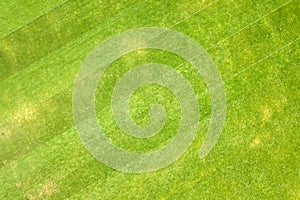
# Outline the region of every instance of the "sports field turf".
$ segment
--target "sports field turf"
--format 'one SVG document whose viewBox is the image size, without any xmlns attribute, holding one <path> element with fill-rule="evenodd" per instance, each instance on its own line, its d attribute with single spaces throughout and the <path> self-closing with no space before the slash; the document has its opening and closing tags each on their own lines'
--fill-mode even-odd
<svg viewBox="0 0 300 200">
<path fill-rule="evenodd" d="M 1 0 L 0 6 L 0 199 L 281 199 L 300 199 L 300 136 L 300 4 L 299 0 L 125 0 L 116 1 L 110 0 L 33 0 Z M 151 173 L 136 174 L 119 172 L 97 161 L 82 144 L 74 123 L 72 111 L 72 96 L 75 80 L 79 69 L 86 56 L 103 41 L 121 32 L 142 27 L 160 27 L 172 29 L 187 35 L 203 46 L 213 59 L 223 79 L 226 92 L 227 104 L 226 119 L 222 133 L 215 147 L 203 160 L 198 157 L 199 149 L 206 135 L 211 117 L 210 97 L 204 82 L 198 75 L 192 65 L 177 55 L 153 49 L 140 50 L 127 54 L 110 65 L 99 82 L 96 94 L 96 109 L 98 118 L 107 136 L 117 145 L 130 151 L 143 152 L 158 150 L 172 140 L 180 123 L 179 103 L 176 98 L 169 90 L 157 85 L 150 85 L 137 89 L 130 101 L 131 115 L 138 124 L 145 125 L 151 121 L 147 114 L 151 105 L 156 102 L 164 105 L 168 115 L 165 127 L 158 135 L 148 139 L 139 139 L 131 137 L 120 131 L 113 118 L 110 105 L 112 91 L 119 78 L 133 67 L 150 62 L 165 64 L 173 67 L 190 81 L 198 98 L 200 107 L 200 125 L 195 139 L 190 147 L 180 159 L 167 167 Z"/>
</svg>

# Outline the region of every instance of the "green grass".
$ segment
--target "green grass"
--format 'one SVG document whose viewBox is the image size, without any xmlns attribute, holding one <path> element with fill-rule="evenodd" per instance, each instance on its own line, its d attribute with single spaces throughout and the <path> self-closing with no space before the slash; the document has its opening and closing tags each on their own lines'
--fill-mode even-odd
<svg viewBox="0 0 300 200">
<path fill-rule="evenodd" d="M 57 0 L 43 1 L 13 0 L 0 2 L 0 199 L 300 199 L 300 160 L 299 156 L 300 84 L 300 3 L 296 0 L 266 0 L 258 1 L 230 0 L 226 1 L 200 0 L 159 1 L 155 0 L 141 1 L 137 0 L 105 1 L 67 1 Z M 225 83 L 227 102 L 227 114 L 223 132 L 216 146 L 205 159 L 199 160 L 198 152 L 208 128 L 211 115 L 210 98 L 203 80 L 196 73 L 191 65 L 176 55 L 156 50 L 144 50 L 131 53 L 115 61 L 105 73 L 98 86 L 96 108 L 99 120 L 107 134 L 115 144 L 131 151 L 146 152 L 158 149 L 167 144 L 172 138 L 179 125 L 180 116 L 178 102 L 171 92 L 156 85 L 151 85 L 141 88 L 135 92 L 130 102 L 132 116 L 138 124 L 144 125 L 150 122 L 147 113 L 150 105 L 158 102 L 163 104 L 168 112 L 168 117 L 166 125 L 160 134 L 148 140 L 137 139 L 125 135 L 116 125 L 109 105 L 113 86 L 124 73 L 138 65 L 151 62 L 166 64 L 173 67 L 184 75 L 190 82 L 198 96 L 201 115 L 200 127 L 193 143 L 185 154 L 170 166 L 155 172 L 143 174 L 129 174 L 118 172 L 96 161 L 82 144 L 75 128 L 72 113 L 72 92 L 76 76 L 81 64 L 90 51 L 106 39 L 129 29 L 152 26 L 170 28 L 183 33 L 200 43 L 212 57 Z"/>
</svg>

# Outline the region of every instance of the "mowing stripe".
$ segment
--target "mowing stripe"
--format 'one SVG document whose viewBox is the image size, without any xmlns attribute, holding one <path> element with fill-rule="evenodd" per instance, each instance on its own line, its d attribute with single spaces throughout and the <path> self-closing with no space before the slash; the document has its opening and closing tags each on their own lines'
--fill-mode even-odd
<svg viewBox="0 0 300 200">
<path fill-rule="evenodd" d="M 107 20 L 103 23 L 97 27 L 92 30 L 87 31 L 80 36 L 75 39 L 70 41 L 66 43 L 62 46 L 56 49 L 50 53 L 43 57 L 35 61 L 28 66 L 24 68 L 18 72 L 13 74 L 13 75 L 6 77 L 8 78 L 3 79 L 0 81 L 0 85 L 5 81 L 13 78 L 23 73 L 28 70 L 28 68 L 36 63 L 43 61 L 55 54 L 62 51 L 67 47 L 76 45 L 76 43 L 84 38 L 87 38 L 91 32 L 92 33 L 98 31 L 107 26 L 113 22 L 118 18 L 124 15 L 129 13 L 133 10 L 139 7 L 148 1 L 149 0 L 143 0 L 130 7 L 125 9 L 111 18 Z M 37 19 L 43 16 L 43 15 L 36 18 Z M 64 2 L 66 3 L 68 0 Z M 59 5 L 62 6 L 63 4 Z M 58 8 L 59 6 L 55 7 Z"/>
<path fill-rule="evenodd" d="M 51 97 L 47 99 L 41 102 L 45 102 L 51 98 Z M 59 95 L 61 93 L 58 93 L 54 95 Z M 64 87 L 66 88 L 70 87 L 68 86 Z M 282 48 L 284 48 L 283 46 Z M 253 24 L 252 23 L 252 25 L 253 25 Z M 296 42 L 296 41 L 295 40 L 295 42 Z"/>
<path fill-rule="evenodd" d="M 248 70 L 252 67 L 261 62 L 278 53 L 295 43 L 300 39 L 300 37 L 297 38 L 289 42 L 283 46 L 276 50 L 264 56 L 260 59 L 256 61 L 252 64 L 239 71 L 238 73 L 234 74 L 232 78 L 225 80 L 226 82 L 231 80 Z"/>
<path fill-rule="evenodd" d="M 149 17 L 149 22 L 139 21 L 139 17 L 147 17 L 148 11 L 155 9 L 154 13 L 162 14 L 155 10 L 160 6 L 162 12 L 171 10 L 159 3 L 154 8 L 148 4 L 149 10 L 140 9 L 126 17 L 97 32 L 91 30 L 85 32 L 73 29 L 75 35 L 69 44 L 75 44 L 70 46 L 60 43 L 59 51 L 46 58 L 39 56 L 38 61 L 31 59 L 32 64 L 24 65 L 22 72 L 0 85 L 0 111 L 3 117 L 0 121 L 10 121 L 18 114 L 25 118 L 26 125 L 8 124 L 0 129 L 0 151 L 0 189 L 0 199 L 44 198 L 63 199 L 93 199 L 97 198 L 114 199 L 128 199 L 145 196 L 151 199 L 163 198 L 182 199 L 194 199 L 200 196 L 204 198 L 230 198 L 252 196 L 259 199 L 273 199 L 280 195 L 285 199 L 296 197 L 297 187 L 297 117 L 299 117 L 297 99 L 297 72 L 300 38 L 297 31 L 299 27 L 296 0 L 292 5 L 284 0 L 274 1 L 265 7 L 258 1 L 249 3 L 231 1 L 232 7 L 222 2 L 202 14 L 194 12 L 200 4 L 182 5 L 181 10 L 174 6 L 174 11 L 183 12 L 178 15 L 174 12 L 162 20 L 162 25 L 167 27 L 175 24 L 177 30 L 199 39 L 199 43 L 208 39 L 204 45 L 216 62 L 226 86 L 228 111 L 222 139 L 210 156 L 203 160 L 196 160 L 197 152 L 211 118 L 207 108 L 201 109 L 201 121 L 196 138 L 184 156 L 177 162 L 165 169 L 150 174 L 134 175 L 120 173 L 96 161 L 80 142 L 72 117 L 72 88 L 77 69 L 88 50 L 112 34 L 132 27 L 128 20 L 133 20 L 133 25 L 157 24 L 156 15 Z M 181 59 L 174 61 L 161 52 L 164 57 L 163 61 L 183 72 L 197 89 L 197 95 L 202 105 L 209 107 L 209 97 L 203 83 L 197 81 Z M 118 128 L 113 125 L 113 119 L 101 110 L 98 114 L 99 123 L 104 124 L 104 128 L 114 132 Z M 118 79 L 120 72 L 128 71 L 114 65 L 102 81 Z M 143 150 L 148 150 L 125 139 L 116 133 L 108 136 L 116 144 L 123 142 Z M 28 122 L 22 110 L 28 100 L 29 110 L 37 113 L 36 118 Z M 100 99 L 106 98 L 115 84 L 101 87 L 104 93 Z M 144 61 L 152 60 L 153 53 L 149 53 L 134 55 Z M 69 11 L 83 9 L 88 12 L 94 4 L 87 6 L 80 4 Z M 46 27 L 41 25 L 43 19 L 33 24 L 50 32 Z M 98 108 L 103 104 L 107 109 L 110 105 L 108 97 L 104 104 L 97 102 Z M 7 39 L 14 41 L 19 32 L 22 36 L 23 29 Z M 259 143 L 254 149 L 250 146 L 257 137 Z M 79 19 L 75 14 L 69 20 L 72 24 Z M 132 60 L 129 54 L 130 67 L 138 66 L 132 64 L 139 61 Z M 265 112 L 269 112 L 268 120 L 263 124 Z M 180 23 L 182 18 L 187 21 L 185 15 L 191 20 L 186 23 Z M 114 18 L 116 12 L 103 18 Z M 139 108 L 139 101 L 134 103 L 134 109 Z M 127 65 L 127 57 L 119 63 Z M 141 93 L 141 101 L 148 97 Z M 166 128 L 168 133 L 177 129 Z M 193 22 L 203 19 L 200 25 Z M 78 35 L 83 36 L 82 41 L 77 39 Z M 50 19 L 55 20 L 57 11 Z M 124 9 L 123 3 L 118 12 Z M 281 6 L 283 2 L 290 5 Z M 166 103 L 171 102 L 167 96 Z M 161 60 L 154 56 L 155 61 Z M 30 31 L 28 26 L 25 31 Z M 34 38 L 39 39 L 34 33 Z"/>
<path fill-rule="evenodd" d="M 19 30 L 25 26 L 33 22 L 39 18 L 40 18 L 53 10 L 57 8 L 62 6 L 63 5 L 68 1 L 70 0 L 65 0 L 60 3 L 52 7 L 40 15 L 33 18 L 25 22 L 20 26 L 14 29 L 6 34 L 0 38 L 0 43 L 1 41 L 2 40 L 8 36 Z"/>
<path fill-rule="evenodd" d="M 251 22 L 249 26 L 248 24 L 247 27 L 251 26 L 258 22 L 259 20 L 255 20 L 255 23 Z M 269 15 L 269 14 L 274 12 L 274 10 L 272 10 L 272 11 L 265 15 L 263 16 L 265 17 Z M 3 122 L 1 126 L 8 123 L 9 122 Z M 230 37 L 233 37 L 233 36 L 237 34 L 231 34 Z M 80 39 L 78 39 L 72 43 L 74 43 L 74 44 Z M 205 7 L 205 8 L 209 7 L 211 4 L 210 4 Z M 240 32 L 246 28 L 242 28 L 244 29 L 237 31 Z M 178 22 L 174 24 L 178 25 L 179 24 Z M 71 86 L 66 86 L 66 88 L 72 86 L 70 85 Z M 67 69 L 63 70 L 65 71 L 69 70 Z M 182 19 L 181 22 L 180 22 L 181 24 L 183 21 Z M 188 16 L 185 20 L 189 18 Z M 279 6 L 282 7 L 283 7 L 283 5 Z M 203 8 L 201 9 L 200 10 L 201 10 L 205 9 Z M 278 8 L 274 9 L 277 10 L 278 10 Z M 199 9 L 197 12 L 198 13 L 199 13 Z M 229 37 L 225 37 L 228 39 Z M 288 3 L 283 4 L 285 5 Z M 191 14 L 193 15 L 196 13 Z M 48 97 L 50 98 L 53 96 Z M 261 20 L 262 18 L 259 19 Z M 212 45 L 215 46 L 217 45 Z M 45 59 L 47 58 L 42 58 Z M 216 0 L 215 2 L 217 2 Z"/>
<path fill-rule="evenodd" d="M 207 51 L 211 50 L 213 48 L 219 44 L 223 42 L 236 35 L 245 29 L 255 24 L 260 21 L 264 18 L 273 13 L 277 11 L 285 6 L 286 6 L 291 2 L 294 0 L 290 0 L 288 1 L 276 8 L 264 15 L 258 18 L 254 21 L 248 24 L 237 31 L 233 33 L 222 39 L 215 44 L 208 48 Z"/>
<path fill-rule="evenodd" d="M 44 60 L 46 60 L 52 56 L 62 51 L 66 48 L 72 47 L 74 46 L 80 41 L 85 38 L 91 37 L 90 36 L 90 35 L 97 32 L 101 30 L 112 23 L 113 22 L 120 17 L 129 13 L 138 8 L 148 1 L 149 0 L 144 0 L 140 2 L 131 7 L 120 12 L 119 14 L 112 18 L 108 20 L 99 26 L 91 30 L 86 32 L 80 36 L 76 38 L 76 39 L 64 44 L 64 46 L 62 46 L 54 51 L 53 51 L 40 59 L 34 62 L 27 67 L 16 73 L 0 81 L 0 85 L 4 82 L 12 79 L 17 76 L 22 74 L 29 70 L 35 63 L 41 62 Z M 213 4 L 213 3 L 212 3 L 196 11 L 198 13 L 204 10 Z M 192 16 L 196 13 L 193 13 L 189 16 Z M 214 2 L 215 3 L 221 0 L 218 0 Z M 186 20 L 190 17 L 188 17 L 184 20 Z M 177 24 L 175 23 L 172 27 Z M 184 21 L 182 20 L 180 23 L 181 23 Z"/>
</svg>

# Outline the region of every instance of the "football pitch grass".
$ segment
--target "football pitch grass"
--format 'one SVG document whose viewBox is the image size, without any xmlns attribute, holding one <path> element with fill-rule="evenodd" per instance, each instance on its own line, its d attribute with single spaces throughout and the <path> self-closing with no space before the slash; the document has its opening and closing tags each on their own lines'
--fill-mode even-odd
<svg viewBox="0 0 300 200">
<path fill-rule="evenodd" d="M 33 1 L 25 0 L 3 0 L 0 5 L 0 199 L 300 199 L 300 149 L 299 128 L 300 112 L 300 4 L 298 0 L 227 0 L 180 0 L 176 1 L 150 0 L 122 0 L 118 1 L 66 0 Z M 137 139 L 126 134 L 118 128 L 111 110 L 111 98 L 114 87 L 124 74 L 138 65 L 149 63 L 158 63 L 170 66 L 183 75 L 190 83 L 198 99 L 200 111 L 200 125 L 192 144 L 181 158 L 168 166 L 155 172 L 138 174 L 124 173 L 113 169 L 97 161 L 83 145 L 76 129 L 72 112 L 72 95 L 77 74 L 86 56 L 103 41 L 123 31 L 145 27 L 159 27 L 171 29 L 182 33 L 198 42 L 211 56 L 224 82 L 227 104 L 226 118 L 222 133 L 216 145 L 206 158 L 199 159 L 199 149 L 206 135 L 211 117 L 211 99 L 204 81 L 191 64 L 177 55 L 164 51 L 152 49 L 139 50 L 129 53 L 112 63 L 100 79 L 96 93 L 96 110 L 99 121 L 106 135 L 116 145 L 132 152 L 147 152 L 159 150 L 170 142 L 175 135 L 180 125 L 180 105 L 176 97 L 167 89 L 158 85 L 152 84 L 139 88 L 130 99 L 130 113 L 135 122 L 142 126 L 150 123 L 148 112 L 152 104 L 162 104 L 168 114 L 165 126 L 159 134 L 148 139 Z"/>
</svg>

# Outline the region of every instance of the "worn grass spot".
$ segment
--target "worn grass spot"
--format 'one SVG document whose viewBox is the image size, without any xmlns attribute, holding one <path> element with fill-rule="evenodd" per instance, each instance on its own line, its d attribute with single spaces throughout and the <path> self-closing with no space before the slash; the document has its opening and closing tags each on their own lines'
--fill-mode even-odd
<svg viewBox="0 0 300 200">
<path fill-rule="evenodd" d="M 264 106 L 262 110 L 262 114 L 263 114 L 262 118 L 262 122 L 265 123 L 269 121 L 273 114 L 273 112 L 271 108 L 267 106 Z"/>
<path fill-rule="evenodd" d="M 52 197 L 55 193 L 59 192 L 59 190 L 57 184 L 51 181 L 50 181 L 43 184 L 41 184 L 39 189 L 35 192 L 32 194 L 28 193 L 27 192 L 26 197 L 31 200 L 42 199 L 47 199 Z"/>
</svg>

